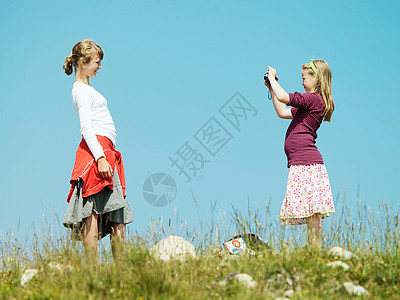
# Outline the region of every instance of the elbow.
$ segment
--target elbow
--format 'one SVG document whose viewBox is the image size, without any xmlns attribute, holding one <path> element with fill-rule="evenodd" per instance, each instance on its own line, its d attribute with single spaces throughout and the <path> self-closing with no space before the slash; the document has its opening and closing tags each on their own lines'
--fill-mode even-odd
<svg viewBox="0 0 400 300">
<path fill-rule="evenodd" d="M 284 104 L 288 104 L 290 101 L 289 95 L 286 93 L 282 95 L 279 96 L 281 97 L 277 97 L 277 100 L 282 103 Z"/>
<path fill-rule="evenodd" d="M 283 114 L 278 114 L 278 117 L 281 119 L 286 119 L 287 117 Z"/>
<path fill-rule="evenodd" d="M 287 109 L 277 112 L 278 117 L 282 119 L 292 119 L 293 117 L 291 113 L 291 109 Z"/>
</svg>

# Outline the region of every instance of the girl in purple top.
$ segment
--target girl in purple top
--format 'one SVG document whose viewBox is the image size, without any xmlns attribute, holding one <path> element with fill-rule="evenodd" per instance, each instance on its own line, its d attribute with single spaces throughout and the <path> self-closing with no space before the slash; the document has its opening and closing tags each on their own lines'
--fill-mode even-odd
<svg viewBox="0 0 400 300">
<path fill-rule="evenodd" d="M 279 117 L 285 119 L 292 119 L 287 131 L 285 139 L 285 150 L 288 160 L 289 172 L 286 195 L 282 205 L 279 217 L 285 224 L 294 225 L 307 224 L 308 232 L 308 240 L 311 245 L 319 246 L 321 241 L 322 219 L 328 217 L 330 212 L 335 212 L 328 175 L 321 155 L 316 146 L 317 131 L 323 120 L 330 122 L 334 107 L 334 103 L 331 91 L 332 82 L 330 68 L 324 60 L 315 60 L 302 66 L 302 84 L 306 93 L 287 93 L 279 84 L 275 69 L 269 66 L 268 71 L 269 83 L 264 83 L 270 90 L 274 107 Z M 293 106 L 287 109 L 286 105 Z"/>
</svg>

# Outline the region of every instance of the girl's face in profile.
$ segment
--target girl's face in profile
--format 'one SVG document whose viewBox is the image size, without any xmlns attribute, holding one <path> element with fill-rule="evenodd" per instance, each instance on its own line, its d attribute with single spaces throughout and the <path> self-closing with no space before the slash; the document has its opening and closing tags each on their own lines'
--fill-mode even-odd
<svg viewBox="0 0 400 300">
<path fill-rule="evenodd" d="M 81 66 L 83 74 L 88 77 L 95 77 L 98 70 L 99 70 L 102 68 L 101 63 L 101 59 L 96 54 L 96 56 L 92 58 L 88 64 L 82 64 Z"/>
<path fill-rule="evenodd" d="M 302 84 L 306 92 L 309 93 L 312 89 L 314 86 L 315 81 L 315 77 L 314 76 L 309 74 L 307 71 L 303 70 L 302 71 L 302 80 L 303 78 Z"/>
</svg>

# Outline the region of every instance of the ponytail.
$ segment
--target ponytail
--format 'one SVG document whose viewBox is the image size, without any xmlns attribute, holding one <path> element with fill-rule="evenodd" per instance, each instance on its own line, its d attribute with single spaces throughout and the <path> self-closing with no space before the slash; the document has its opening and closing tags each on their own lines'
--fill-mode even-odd
<svg viewBox="0 0 400 300">
<path fill-rule="evenodd" d="M 73 71 L 72 55 L 65 57 L 65 64 L 64 62 L 63 68 L 65 72 L 67 75 L 71 75 Z"/>
</svg>

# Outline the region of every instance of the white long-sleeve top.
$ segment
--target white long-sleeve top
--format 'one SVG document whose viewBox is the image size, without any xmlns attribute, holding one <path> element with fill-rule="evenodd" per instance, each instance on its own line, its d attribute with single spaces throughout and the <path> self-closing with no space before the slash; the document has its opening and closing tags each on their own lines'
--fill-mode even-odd
<svg viewBox="0 0 400 300">
<path fill-rule="evenodd" d="M 72 96 L 73 106 L 79 117 L 80 123 L 80 133 L 86 142 L 96 161 L 102 156 L 105 156 L 102 148 L 95 135 L 107 136 L 115 146 L 116 144 L 116 138 L 117 136 L 115 126 L 107 106 L 107 100 L 91 86 L 79 82 L 75 82 L 72 91 Z"/>
</svg>

